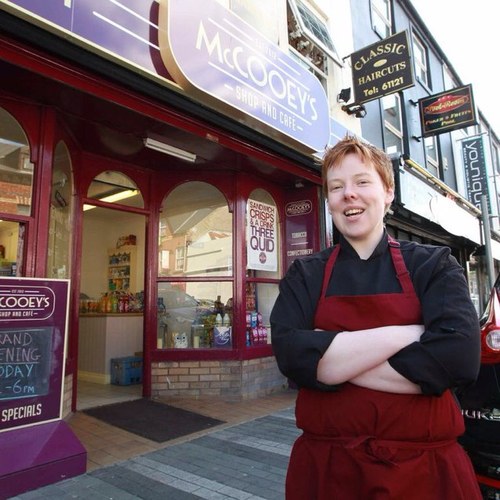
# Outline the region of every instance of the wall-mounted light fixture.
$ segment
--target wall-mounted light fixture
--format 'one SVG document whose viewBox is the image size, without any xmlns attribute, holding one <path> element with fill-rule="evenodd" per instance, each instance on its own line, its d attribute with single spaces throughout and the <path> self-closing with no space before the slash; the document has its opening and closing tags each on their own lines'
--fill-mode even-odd
<svg viewBox="0 0 500 500">
<path fill-rule="evenodd" d="M 343 88 L 337 96 L 337 102 L 342 102 L 347 103 L 351 98 L 351 88 Z"/>
<path fill-rule="evenodd" d="M 366 109 L 363 104 L 358 104 L 354 103 L 347 105 L 343 105 L 341 109 L 345 112 L 350 115 L 355 115 L 356 118 L 363 118 L 365 117 L 367 113 Z"/>
<path fill-rule="evenodd" d="M 161 152 L 180 159 L 190 162 L 194 163 L 196 160 L 196 154 L 180 149 L 158 140 L 147 137 L 144 140 L 144 144 L 147 148 Z"/>
</svg>

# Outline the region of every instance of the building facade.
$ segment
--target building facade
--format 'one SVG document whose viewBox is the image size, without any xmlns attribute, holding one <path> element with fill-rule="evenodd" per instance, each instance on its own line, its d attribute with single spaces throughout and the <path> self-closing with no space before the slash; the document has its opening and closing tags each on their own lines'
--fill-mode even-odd
<svg viewBox="0 0 500 500">
<path fill-rule="evenodd" d="M 467 273 L 472 295 L 480 313 L 500 254 L 498 230 L 498 139 L 481 112 L 471 107 L 474 116 L 467 127 L 422 131 L 421 100 L 464 86 L 409 1 L 203 0 L 123 2 L 62 2 L 55 8 L 30 0 L 0 1 L 0 68 L 0 184 L 0 247 L 3 276 L 70 279 L 71 287 L 66 353 L 63 416 L 78 409 L 78 382 L 116 384 L 113 361 L 139 359 L 144 397 L 223 397 L 249 398 L 277 390 L 287 383 L 277 370 L 271 349 L 269 315 L 278 292 L 278 282 L 293 259 L 316 252 L 336 239 L 325 209 L 318 161 L 323 150 L 347 133 L 356 134 L 387 151 L 394 160 L 398 195 L 386 222 L 389 232 L 399 238 L 448 245 Z M 363 73 L 370 64 L 361 51 L 381 42 L 395 58 L 400 50 L 412 58 L 393 63 L 394 69 L 379 75 Z M 489 193 L 486 218 L 470 171 L 483 167 L 481 193 Z M 398 88 L 398 71 L 404 69 L 412 80 Z M 485 238 L 485 221 L 491 225 Z"/>
</svg>

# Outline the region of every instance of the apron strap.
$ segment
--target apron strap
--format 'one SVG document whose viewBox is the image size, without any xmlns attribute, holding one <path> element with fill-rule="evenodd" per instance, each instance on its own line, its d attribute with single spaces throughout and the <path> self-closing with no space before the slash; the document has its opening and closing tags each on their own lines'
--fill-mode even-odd
<svg viewBox="0 0 500 500">
<path fill-rule="evenodd" d="M 394 267 L 395 267 L 397 277 L 404 293 L 415 293 L 414 287 L 404 261 L 400 248 L 400 243 L 389 235 L 388 236 L 388 243 Z M 326 264 L 323 279 L 321 296 L 325 297 L 328 286 L 335 262 L 340 251 L 340 244 L 336 244 Z"/>
<path fill-rule="evenodd" d="M 401 285 L 402 289 L 404 293 L 408 293 L 415 292 L 411 279 L 403 258 L 400 248 L 400 243 L 388 235 L 388 239 L 389 249 L 391 253 L 392 260 L 395 268 L 397 277 Z"/>
<path fill-rule="evenodd" d="M 326 264 L 324 273 L 323 278 L 321 297 L 325 297 L 328 286 L 333 269 L 335 263 L 338 255 L 340 251 L 340 244 L 336 244 L 331 255 L 329 257 Z"/>
</svg>

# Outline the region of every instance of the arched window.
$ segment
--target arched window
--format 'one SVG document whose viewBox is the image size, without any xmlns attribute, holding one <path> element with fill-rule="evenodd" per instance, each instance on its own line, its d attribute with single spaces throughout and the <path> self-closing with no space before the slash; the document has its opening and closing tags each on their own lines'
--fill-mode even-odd
<svg viewBox="0 0 500 500">
<path fill-rule="evenodd" d="M 188 182 L 178 187 L 164 200 L 160 218 L 160 227 L 159 250 L 160 254 L 159 271 L 160 276 L 232 276 L 232 245 L 233 241 L 232 214 L 229 212 L 226 199 L 219 190 L 209 184 L 202 182 Z"/>
<path fill-rule="evenodd" d="M 63 142 L 59 142 L 55 148 L 52 173 L 48 252 L 47 257 L 47 276 L 51 278 L 70 278 L 72 234 L 71 220 L 73 203 L 73 178 L 72 174 L 71 159 L 67 147 Z"/>
<path fill-rule="evenodd" d="M 159 224 L 158 258 L 158 305 L 159 309 L 158 326 L 158 348 L 206 348 L 219 347 L 232 348 L 231 335 L 225 337 L 225 344 L 213 334 L 218 312 L 227 328 L 232 322 L 233 272 L 233 217 L 229 210 L 226 198 L 216 187 L 204 182 L 195 181 L 183 184 L 174 189 L 165 199 L 162 206 Z"/>
<path fill-rule="evenodd" d="M 33 174 L 34 167 L 30 160 L 30 150 L 28 142 L 23 130 L 16 120 L 6 111 L 0 107 L 0 212 L 9 214 L 30 215 L 31 209 Z"/>
<path fill-rule="evenodd" d="M 32 207 L 32 194 L 34 167 L 30 160 L 30 149 L 27 138 L 22 128 L 12 115 L 0 107 L 0 275 L 6 276 L 13 275 L 23 276 L 22 262 L 26 221 L 25 217 L 30 216 Z"/>
<path fill-rule="evenodd" d="M 87 197 L 95 199 L 101 202 L 111 203 L 115 203 L 126 206 L 144 208 L 144 203 L 143 198 L 135 183 L 128 176 L 116 171 L 105 171 L 95 177 L 92 182 L 87 193 Z M 83 211 L 88 210 L 94 205 L 86 204 Z"/>
</svg>

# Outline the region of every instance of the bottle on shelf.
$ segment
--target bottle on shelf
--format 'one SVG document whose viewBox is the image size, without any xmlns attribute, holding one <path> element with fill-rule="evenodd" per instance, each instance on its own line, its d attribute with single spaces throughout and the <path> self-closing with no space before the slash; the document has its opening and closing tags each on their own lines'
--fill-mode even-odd
<svg viewBox="0 0 500 500">
<path fill-rule="evenodd" d="M 112 293 L 111 296 L 110 300 L 111 304 L 111 312 L 114 313 L 118 313 L 118 298 L 116 293 Z"/>
<path fill-rule="evenodd" d="M 222 326 L 223 322 L 222 318 L 221 313 L 217 313 L 216 316 L 215 322 L 215 326 Z"/>
<path fill-rule="evenodd" d="M 224 311 L 224 306 L 221 300 L 221 296 L 217 294 L 217 298 L 214 302 L 214 313 L 216 314 L 220 314 L 222 315 Z"/>
</svg>

